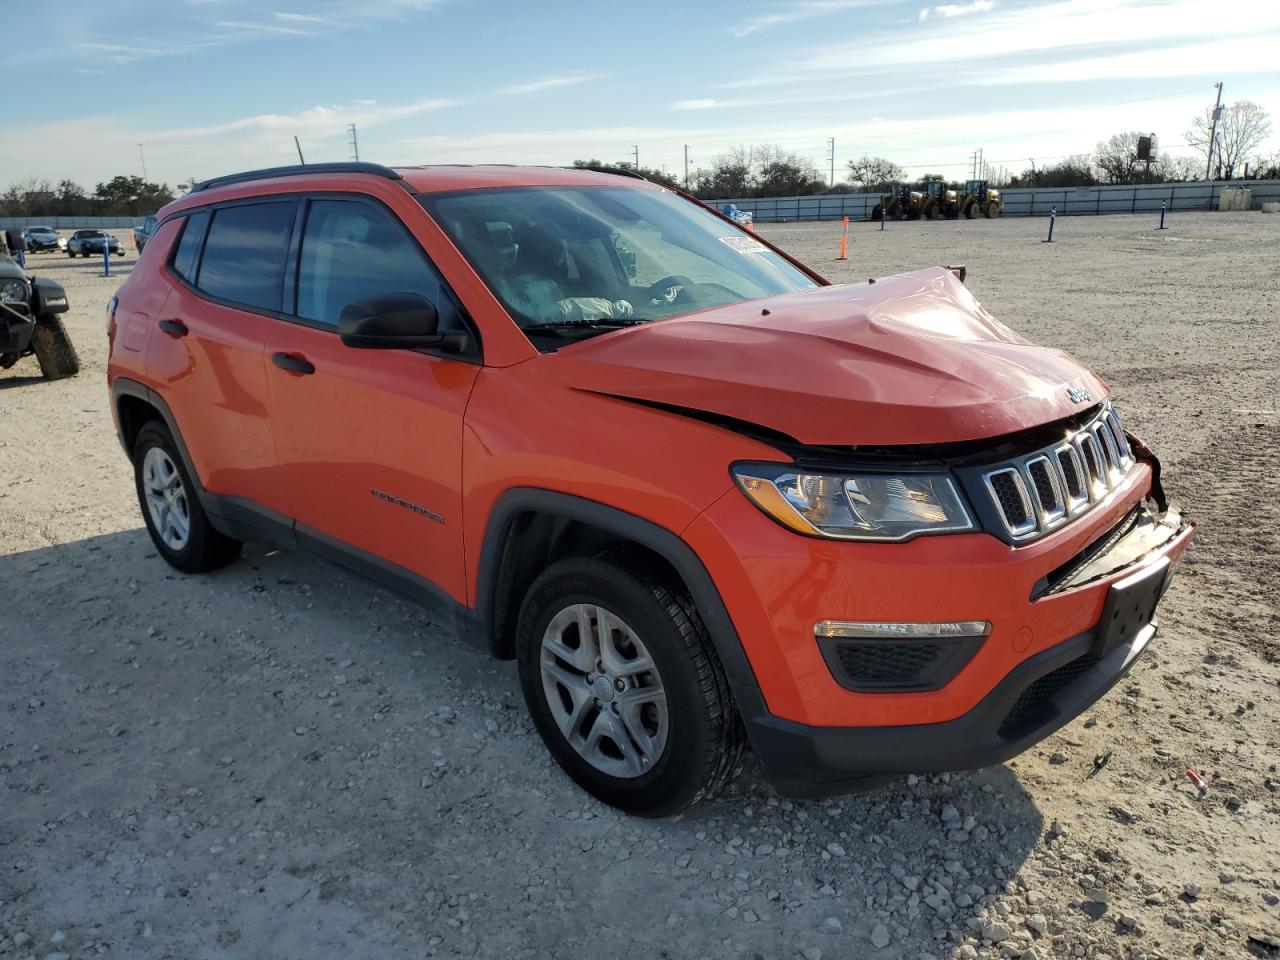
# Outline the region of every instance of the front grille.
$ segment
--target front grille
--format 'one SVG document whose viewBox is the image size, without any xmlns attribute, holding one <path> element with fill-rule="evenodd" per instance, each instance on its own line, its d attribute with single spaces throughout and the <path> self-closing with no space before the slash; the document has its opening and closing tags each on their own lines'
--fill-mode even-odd
<svg viewBox="0 0 1280 960">
<path fill-rule="evenodd" d="M 1052 699 L 1080 679 L 1082 675 L 1099 661 L 1096 657 L 1085 655 L 1071 661 L 1040 677 L 1026 688 L 1016 701 L 998 730 L 998 735 L 1005 740 L 1015 740 L 1029 730 L 1041 724 L 1050 712 Z"/>
<path fill-rule="evenodd" d="M 900 687 L 913 685 L 940 654 L 941 648 L 937 643 L 870 643 L 844 642 L 836 645 L 836 653 L 842 670 L 858 686 L 887 686 Z"/>
<path fill-rule="evenodd" d="M 996 514 L 1009 536 L 1018 542 L 1033 539 L 1080 515 L 1104 499 L 1123 479 L 1136 462 L 1116 412 L 1109 404 L 1105 404 L 1093 419 L 1052 447 L 1036 450 L 995 466 L 983 473 L 983 480 L 996 509 Z"/>
</svg>

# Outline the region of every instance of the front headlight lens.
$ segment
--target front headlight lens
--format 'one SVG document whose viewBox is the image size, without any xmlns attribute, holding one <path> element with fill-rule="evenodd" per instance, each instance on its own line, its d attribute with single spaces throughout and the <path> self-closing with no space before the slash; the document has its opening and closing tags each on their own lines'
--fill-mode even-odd
<svg viewBox="0 0 1280 960">
<path fill-rule="evenodd" d="M 27 287 L 24 281 L 17 279 L 9 279 L 0 284 L 0 301 L 11 303 L 25 303 L 27 299 Z"/>
<path fill-rule="evenodd" d="M 814 473 L 799 472 L 777 464 L 737 464 L 732 472 L 740 488 L 758 507 L 781 524 L 801 533 L 844 539 L 900 541 L 924 534 L 966 531 L 976 527 L 949 474 Z"/>
</svg>

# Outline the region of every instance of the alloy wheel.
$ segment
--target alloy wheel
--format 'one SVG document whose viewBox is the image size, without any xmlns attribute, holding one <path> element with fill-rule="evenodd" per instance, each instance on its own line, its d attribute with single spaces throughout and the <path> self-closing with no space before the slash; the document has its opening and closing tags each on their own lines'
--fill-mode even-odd
<svg viewBox="0 0 1280 960">
<path fill-rule="evenodd" d="M 147 508 L 155 529 L 165 545 L 173 551 L 180 551 L 186 547 L 190 537 L 191 525 L 190 508 L 181 475 L 168 453 L 160 447 L 154 446 L 147 450 L 142 467 L 143 486 Z"/>
<path fill-rule="evenodd" d="M 572 748 L 593 767 L 609 776 L 625 779 L 637 778 L 652 769 L 662 755 L 669 735 L 670 719 L 665 689 L 653 658 L 636 632 L 616 614 L 596 604 L 576 603 L 561 609 L 549 622 L 542 638 L 540 664 L 543 692 L 562 735 Z"/>
</svg>

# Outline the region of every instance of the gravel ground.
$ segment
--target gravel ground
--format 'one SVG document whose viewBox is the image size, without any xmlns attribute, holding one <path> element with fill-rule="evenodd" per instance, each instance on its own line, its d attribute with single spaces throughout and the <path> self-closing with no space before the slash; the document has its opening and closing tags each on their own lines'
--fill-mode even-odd
<svg viewBox="0 0 1280 960">
<path fill-rule="evenodd" d="M 148 542 L 106 405 L 104 305 L 133 258 L 112 261 L 116 278 L 101 278 L 101 262 L 34 255 L 31 268 L 66 284 L 74 307 L 68 322 L 85 367 L 79 378 L 46 384 L 31 359 L 0 376 L 0 957 L 256 958 L 381 957 L 875 958 L 1280 956 L 1279 606 L 1276 475 L 1280 430 L 1280 297 L 1276 271 L 1280 217 L 1175 214 L 1162 234 L 1150 217 L 1073 218 L 1059 223 L 1054 245 L 1041 244 L 1044 219 L 851 226 L 850 260 L 837 264 L 834 224 L 762 226 L 761 231 L 839 281 L 940 263 L 967 263 L 971 288 L 995 314 L 1035 340 L 1068 348 L 1113 383 L 1127 421 L 1163 455 L 1168 487 L 1202 526 L 1163 607 L 1163 637 L 1106 701 L 1011 764 L 964 775 L 905 779 L 876 793 L 821 802 L 787 802 L 746 769 L 731 794 L 666 822 L 632 820 L 590 800 L 555 769 L 526 719 L 513 667 L 485 660 L 412 605 L 303 556 L 249 547 L 243 561 L 208 577 L 183 577 L 165 566 Z M 1184 773 L 1191 765 L 1212 781 L 1202 797 Z M 1090 778 L 1094 757 L 1111 751 L 1110 763 Z"/>
</svg>

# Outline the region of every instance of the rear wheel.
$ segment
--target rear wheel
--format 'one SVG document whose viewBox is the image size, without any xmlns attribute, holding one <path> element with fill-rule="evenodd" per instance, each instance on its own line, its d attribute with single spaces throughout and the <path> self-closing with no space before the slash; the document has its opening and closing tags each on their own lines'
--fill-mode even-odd
<svg viewBox="0 0 1280 960">
<path fill-rule="evenodd" d="M 595 557 L 575 557 L 555 563 L 532 583 L 522 606 L 517 629 L 517 656 L 523 693 L 534 723 L 553 756 L 573 781 L 604 802 L 642 816 L 661 816 L 673 813 L 716 791 L 740 762 L 743 737 L 725 678 L 701 621 L 689 600 L 665 580 L 648 572 L 640 559 L 617 553 Z"/>
<path fill-rule="evenodd" d="M 78 356 L 62 322 L 57 316 L 45 316 L 38 319 L 31 336 L 31 346 L 44 377 L 51 380 L 73 376 L 79 372 L 80 366 Z"/>
<path fill-rule="evenodd" d="M 936 204 L 930 204 L 925 209 L 925 217 L 929 220 L 933 220 L 937 219 L 939 212 Z"/>
<path fill-rule="evenodd" d="M 227 565 L 238 557 L 241 546 L 239 542 L 221 534 L 210 524 L 168 429 L 158 421 L 152 421 L 140 428 L 134 447 L 135 485 L 143 517 L 152 540 L 162 557 L 173 567 L 187 573 L 205 572 Z"/>
</svg>

